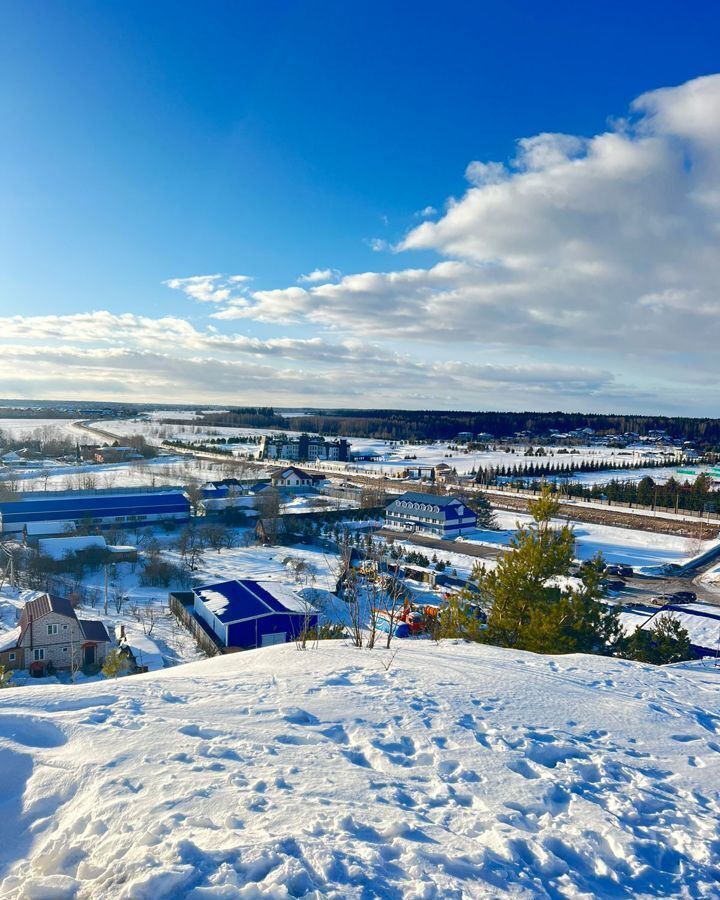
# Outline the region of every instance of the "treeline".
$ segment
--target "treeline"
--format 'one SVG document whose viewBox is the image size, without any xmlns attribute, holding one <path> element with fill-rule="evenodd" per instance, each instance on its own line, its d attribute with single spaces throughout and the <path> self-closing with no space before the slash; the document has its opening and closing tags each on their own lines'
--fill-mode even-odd
<svg viewBox="0 0 720 900">
<path fill-rule="evenodd" d="M 593 499 L 601 498 L 616 501 L 683 511 L 702 511 L 708 508 L 713 512 L 717 507 L 720 498 L 711 478 L 700 474 L 692 483 L 682 483 L 672 478 L 663 483 L 655 482 L 653 478 L 648 476 L 637 482 L 613 480 L 605 484 L 588 486 L 578 485 L 569 485 L 563 488 L 563 492 L 573 497 Z"/>
<path fill-rule="evenodd" d="M 518 432 L 528 432 L 534 436 L 547 435 L 552 430 L 567 432 L 590 428 L 599 436 L 633 433 L 643 436 L 651 431 L 666 430 L 672 437 L 695 442 L 704 447 L 720 446 L 720 419 L 702 419 L 678 417 L 550 412 L 483 412 L 416 410 L 360 410 L 338 409 L 288 417 L 276 412 L 273 407 L 241 407 L 219 412 L 200 412 L 193 424 L 204 426 L 271 428 L 283 431 L 294 430 L 329 436 L 363 437 L 395 441 L 411 441 L 451 440 L 464 431 L 476 434 L 487 432 L 497 439 L 514 436 Z M 187 419 L 163 418 L 163 424 L 189 424 Z"/>
<path fill-rule="evenodd" d="M 656 430 L 664 430 L 674 437 L 697 442 L 709 446 L 720 445 L 720 419 L 699 419 L 684 417 L 585 414 L 581 413 L 497 412 L 370 410 L 345 410 L 341 409 L 287 418 L 275 415 L 270 425 L 301 431 L 316 432 L 323 435 L 355 436 L 391 440 L 452 440 L 459 432 L 466 431 L 476 434 L 487 432 L 496 438 L 511 437 L 517 432 L 527 431 L 534 435 L 547 434 L 553 429 L 565 432 L 591 427 L 597 435 L 636 433 L 642 436 Z"/>
<path fill-rule="evenodd" d="M 673 461 L 668 459 L 621 461 L 614 461 L 606 459 L 597 459 L 566 463 L 556 461 L 519 463 L 512 465 L 502 465 L 494 467 L 479 468 L 475 477 L 476 483 L 490 485 L 495 483 L 498 478 L 526 479 L 551 477 L 560 478 L 570 478 L 578 474 L 605 471 L 662 468 L 671 465 Z"/>
<path fill-rule="evenodd" d="M 77 412 L 57 409 L 50 407 L 39 409 L 26 409 L 15 407 L 0 407 L 0 418 L 7 419 L 71 419 L 77 417 Z"/>
<path fill-rule="evenodd" d="M 212 412 L 199 412 L 199 417 L 189 422 L 185 419 L 162 418 L 162 424 L 189 424 L 201 426 L 230 427 L 275 428 L 281 430 L 286 430 L 294 427 L 292 419 L 287 419 L 281 415 L 276 413 L 272 407 L 242 407 L 226 411 Z"/>
</svg>

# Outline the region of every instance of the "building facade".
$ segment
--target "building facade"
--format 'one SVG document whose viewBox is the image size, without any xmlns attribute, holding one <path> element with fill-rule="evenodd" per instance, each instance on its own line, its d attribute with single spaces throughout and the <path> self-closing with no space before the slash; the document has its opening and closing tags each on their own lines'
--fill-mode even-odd
<svg viewBox="0 0 720 900">
<path fill-rule="evenodd" d="M 22 612 L 17 629 L 7 636 L 0 647 L 0 663 L 8 669 L 28 669 L 38 674 L 46 674 L 50 671 L 77 670 L 101 665 L 110 646 L 110 638 L 103 623 L 99 621 L 78 619 L 72 606 L 67 599 L 48 594 L 44 594 L 26 603 Z"/>
<path fill-rule="evenodd" d="M 278 582 L 242 580 L 231 580 L 194 589 L 194 614 L 212 633 L 220 644 L 227 648 L 252 649 L 295 640 L 305 629 L 317 628 L 318 616 L 312 605 L 287 586 Z"/>
<path fill-rule="evenodd" d="M 258 458 L 264 460 L 285 460 L 302 462 L 325 461 L 348 461 L 350 446 L 348 441 L 343 438 L 328 440 L 320 436 L 310 436 L 306 434 L 295 436 L 289 436 L 282 434 L 262 436 Z"/>
<path fill-rule="evenodd" d="M 442 538 L 451 539 L 476 529 L 477 525 L 477 516 L 467 505 L 457 498 L 416 492 L 407 492 L 391 502 L 386 509 L 386 525 L 404 531 L 413 531 L 429 533 Z"/>
<path fill-rule="evenodd" d="M 188 522 L 190 517 L 190 502 L 183 490 L 149 491 L 96 490 L 81 492 L 57 492 L 25 495 L 20 499 L 0 503 L 0 530 L 4 534 L 20 534 L 28 526 L 41 524 L 40 534 L 43 526 L 47 526 L 49 535 L 56 532 L 55 523 L 62 522 L 66 530 L 86 525 L 98 528 L 109 527 L 132 527 L 151 524 L 163 521 Z"/>
</svg>

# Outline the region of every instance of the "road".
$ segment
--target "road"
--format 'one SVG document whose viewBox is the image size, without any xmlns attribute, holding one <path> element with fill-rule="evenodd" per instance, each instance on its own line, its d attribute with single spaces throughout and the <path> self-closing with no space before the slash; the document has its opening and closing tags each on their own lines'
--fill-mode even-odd
<svg viewBox="0 0 720 900">
<path fill-rule="evenodd" d="M 679 591 L 694 591 L 699 601 L 720 605 L 720 594 L 713 592 L 690 576 L 660 576 L 654 577 L 638 576 L 624 580 L 628 588 L 620 593 L 620 598 L 626 605 L 639 605 L 658 608 L 651 603 L 652 598 L 669 595 Z M 381 537 L 389 537 L 424 549 L 459 554 L 474 558 L 489 559 L 496 559 L 505 548 L 501 546 L 496 547 L 441 539 L 413 533 L 384 528 L 373 533 Z M 611 578 L 618 581 L 623 579 Z"/>
<path fill-rule="evenodd" d="M 427 549 L 438 550 L 449 553 L 457 553 L 476 558 L 495 559 L 503 548 L 476 544 L 451 541 L 419 534 L 403 532 L 396 530 L 384 528 L 372 533 L 375 535 L 388 538 L 392 538 L 416 545 Z"/>
</svg>

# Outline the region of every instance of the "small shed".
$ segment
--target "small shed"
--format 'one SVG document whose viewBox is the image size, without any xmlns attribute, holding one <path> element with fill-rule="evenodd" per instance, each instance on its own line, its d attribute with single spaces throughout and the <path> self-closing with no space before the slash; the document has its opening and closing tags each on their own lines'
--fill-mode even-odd
<svg viewBox="0 0 720 900">
<path fill-rule="evenodd" d="M 318 623 L 318 612 L 313 606 L 285 584 L 269 581 L 233 580 L 208 585 L 194 589 L 194 613 L 216 636 L 225 647 L 252 649 L 294 640 L 306 630 L 316 628 Z"/>
</svg>

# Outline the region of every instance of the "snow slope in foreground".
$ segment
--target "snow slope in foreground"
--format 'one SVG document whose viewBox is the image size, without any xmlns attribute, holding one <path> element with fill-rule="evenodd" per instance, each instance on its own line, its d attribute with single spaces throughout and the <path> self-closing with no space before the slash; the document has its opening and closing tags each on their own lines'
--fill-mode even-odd
<svg viewBox="0 0 720 900">
<path fill-rule="evenodd" d="M 291 645 L 240 654 L 102 684 L 3 691 L 0 700 L 0 897 L 104 898 L 361 897 L 718 897 L 720 794 L 720 670 L 700 665 L 659 669 L 623 661 L 584 656 L 546 657 L 476 646 L 403 644 L 386 672 L 392 653 L 354 649 L 330 641 L 305 653 Z"/>
</svg>

